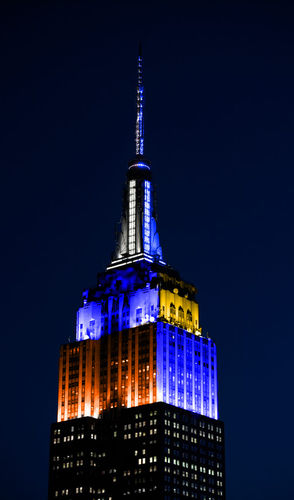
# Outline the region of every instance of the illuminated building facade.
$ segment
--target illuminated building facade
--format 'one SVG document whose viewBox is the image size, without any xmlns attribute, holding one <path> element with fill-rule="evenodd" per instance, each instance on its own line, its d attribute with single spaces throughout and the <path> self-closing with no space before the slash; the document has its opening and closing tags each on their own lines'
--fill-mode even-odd
<svg viewBox="0 0 294 500">
<path fill-rule="evenodd" d="M 106 271 L 98 275 L 97 285 L 83 293 L 83 303 L 77 313 L 76 330 L 76 341 L 60 346 L 57 423 L 52 426 L 50 458 L 49 499 L 62 497 L 98 500 L 127 496 L 147 498 L 156 492 L 159 498 L 196 498 L 209 500 L 225 498 L 223 424 L 218 419 L 216 346 L 211 339 L 203 336 L 199 323 L 199 309 L 196 300 L 196 287 L 182 280 L 178 273 L 164 262 L 159 238 L 150 163 L 144 156 L 142 56 L 139 52 L 138 67 L 136 137 L 136 157 L 129 163 L 124 193 L 120 229 L 114 254 Z"/>
</svg>

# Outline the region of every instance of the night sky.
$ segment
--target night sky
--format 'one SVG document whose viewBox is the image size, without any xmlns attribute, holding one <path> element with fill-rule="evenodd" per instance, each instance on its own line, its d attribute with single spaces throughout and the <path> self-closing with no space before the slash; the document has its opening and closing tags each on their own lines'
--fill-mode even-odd
<svg viewBox="0 0 294 500">
<path fill-rule="evenodd" d="M 0 115 L 2 312 L 1 371 L 1 499 L 46 500 L 50 425 L 56 418 L 57 396 L 57 369 L 59 345 L 74 338 L 75 311 L 80 306 L 82 289 L 95 284 L 96 273 L 105 269 L 114 246 L 114 226 L 120 217 L 122 192 L 128 160 L 134 156 L 136 64 L 138 41 L 143 43 L 145 95 L 145 151 L 152 164 L 153 176 L 157 189 L 160 235 L 165 259 L 198 288 L 201 324 L 218 346 L 218 366 L 220 417 L 226 424 L 227 500 L 292 500 L 294 496 L 293 469 L 293 308 L 294 82 L 294 6 L 289 2 L 122 2 L 76 1 L 20 2 L 1 3 L 0 22 L 1 50 L 1 104 Z"/>
</svg>

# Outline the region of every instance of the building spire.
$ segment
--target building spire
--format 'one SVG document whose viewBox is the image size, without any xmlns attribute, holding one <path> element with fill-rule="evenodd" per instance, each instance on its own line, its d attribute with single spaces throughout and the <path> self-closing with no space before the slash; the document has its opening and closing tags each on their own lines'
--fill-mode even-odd
<svg viewBox="0 0 294 500">
<path fill-rule="evenodd" d="M 136 146 L 136 155 L 140 155 L 143 156 L 144 152 L 144 127 L 143 116 L 144 94 L 143 96 L 144 91 L 142 73 L 142 46 L 140 42 L 139 44 L 138 56 L 137 63 L 137 105 L 136 128 L 136 140 L 135 138 Z"/>
</svg>

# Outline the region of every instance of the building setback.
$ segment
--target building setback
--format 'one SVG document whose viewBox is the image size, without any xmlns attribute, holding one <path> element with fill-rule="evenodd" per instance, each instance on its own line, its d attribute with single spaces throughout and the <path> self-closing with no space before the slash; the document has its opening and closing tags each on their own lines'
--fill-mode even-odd
<svg viewBox="0 0 294 500">
<path fill-rule="evenodd" d="M 52 424 L 50 444 L 49 485 L 49 500 L 64 497 L 69 499 L 110 500 L 124 497 L 173 499 L 192 498 L 204 500 L 225 499 L 224 427 L 218 416 L 216 345 L 212 340 L 202 335 L 195 286 L 181 279 L 180 275 L 164 261 L 158 233 L 150 162 L 144 156 L 142 55 L 139 50 L 138 65 L 136 138 L 136 156 L 129 164 L 124 192 L 120 229 L 113 257 L 105 272 L 99 274 L 96 286 L 83 293 L 83 302 L 77 313 L 76 330 L 76 341 L 60 346 L 57 423 Z"/>
</svg>

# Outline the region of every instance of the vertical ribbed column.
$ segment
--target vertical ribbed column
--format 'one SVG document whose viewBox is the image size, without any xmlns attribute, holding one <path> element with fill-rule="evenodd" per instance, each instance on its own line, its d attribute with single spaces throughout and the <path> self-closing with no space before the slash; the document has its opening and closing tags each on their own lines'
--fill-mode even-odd
<svg viewBox="0 0 294 500">
<path fill-rule="evenodd" d="M 110 407 L 110 399 L 111 379 L 111 336 L 112 335 L 108 334 L 107 343 L 107 409 L 111 408 Z"/>
<path fill-rule="evenodd" d="M 92 369 L 92 355 L 93 341 L 90 340 L 85 342 L 85 350 L 86 354 L 85 363 L 85 372 L 84 385 L 85 389 L 84 398 L 84 416 L 91 416 L 91 391 Z"/>
<path fill-rule="evenodd" d="M 166 328 L 164 328 L 165 333 L 166 351 L 166 397 L 165 401 L 168 403 L 170 403 L 169 383 L 169 375 L 170 377 L 169 370 L 169 334 Z"/>
<path fill-rule="evenodd" d="M 177 407 L 179 403 L 178 400 L 178 335 L 177 328 L 175 328 L 175 404 Z"/>
<path fill-rule="evenodd" d="M 196 411 L 196 405 L 195 398 L 196 400 L 195 387 L 195 337 L 196 336 L 192 335 L 192 399 L 193 411 Z"/>
<path fill-rule="evenodd" d="M 150 324 L 149 341 L 149 403 L 152 403 L 153 401 L 153 354 L 154 336 L 155 334 L 158 342 L 158 332 L 154 332 L 153 324 Z M 156 363 L 158 367 L 158 361 L 156 358 Z M 157 396 L 157 391 L 156 394 Z"/>
<path fill-rule="evenodd" d="M 122 384 L 122 331 L 120 330 L 118 334 L 118 378 L 117 382 L 118 388 L 118 405 L 121 406 L 122 400 L 121 388 Z"/>
<path fill-rule="evenodd" d="M 215 398 L 214 396 L 215 402 L 215 409 L 214 416 L 217 420 L 218 418 L 218 390 L 217 371 L 217 356 L 216 347 L 214 344 L 214 388 Z"/>
<path fill-rule="evenodd" d="M 129 185 L 129 200 L 128 223 L 128 249 L 130 255 L 134 255 L 136 251 L 136 180 L 130 180 Z"/>
<path fill-rule="evenodd" d="M 136 330 L 135 339 L 135 378 L 134 376 L 135 382 L 135 406 L 139 405 L 138 404 L 138 372 L 139 350 L 139 330 L 137 326 Z"/>
<path fill-rule="evenodd" d="M 141 189 L 137 188 L 137 196 L 136 217 L 136 223 L 135 244 L 135 252 L 140 254 L 143 250 L 142 243 L 142 204 L 143 206 L 142 199 L 142 186 Z"/>
<path fill-rule="evenodd" d="M 129 329 L 128 334 L 128 392 L 127 401 L 128 399 L 127 405 L 129 409 L 131 407 L 132 387 L 131 381 L 132 379 L 132 333 L 131 329 Z"/>
<path fill-rule="evenodd" d="M 186 364 L 187 358 L 187 349 L 186 347 L 187 343 L 186 338 L 186 334 L 185 332 L 184 339 L 184 409 L 187 409 L 187 362 Z"/>
<path fill-rule="evenodd" d="M 208 343 L 208 369 L 209 381 L 208 379 L 209 385 L 209 417 L 213 418 L 212 409 L 212 383 L 211 357 L 211 341 L 209 338 Z"/>
<path fill-rule="evenodd" d="M 63 365 L 63 360 L 64 354 L 65 356 L 63 345 L 60 349 L 59 364 L 59 376 L 58 381 L 59 379 L 58 386 L 58 404 L 57 421 L 60 422 L 62 413 L 64 417 L 64 407 L 62 407 L 62 391 Z"/>
<path fill-rule="evenodd" d="M 200 381 L 201 407 L 201 413 L 203 416 L 204 412 L 204 399 L 203 380 L 203 346 L 202 337 L 200 340 L 200 376 L 201 380 Z"/>
<path fill-rule="evenodd" d="M 101 342 L 102 341 L 99 340 L 95 341 L 95 372 L 94 393 L 94 417 L 97 418 L 100 412 L 99 408 L 100 404 L 99 402 L 100 396 L 100 346 Z"/>
<path fill-rule="evenodd" d="M 79 368 L 78 387 L 78 418 L 81 418 L 82 414 L 82 375 L 83 367 L 82 369 L 83 363 L 83 355 L 84 345 L 84 341 L 81 341 L 79 351 Z"/>
<path fill-rule="evenodd" d="M 66 351 L 64 354 L 66 357 L 65 377 L 65 399 L 64 404 L 65 404 L 64 408 L 65 408 L 64 416 L 64 420 L 67 420 L 68 418 L 68 402 L 69 382 L 69 345 L 66 346 Z"/>
</svg>

